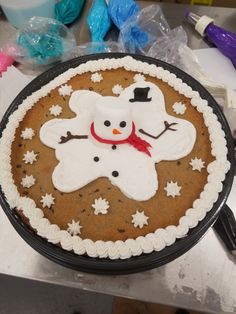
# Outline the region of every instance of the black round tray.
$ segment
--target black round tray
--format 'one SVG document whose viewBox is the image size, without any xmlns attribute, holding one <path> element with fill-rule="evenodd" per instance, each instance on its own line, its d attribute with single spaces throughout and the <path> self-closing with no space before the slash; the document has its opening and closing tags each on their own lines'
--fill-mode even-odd
<svg viewBox="0 0 236 314">
<path fill-rule="evenodd" d="M 80 256 L 64 250 L 60 247 L 47 242 L 48 241 L 35 234 L 30 227 L 21 220 L 15 209 L 11 209 L 8 204 L 0 187 L 0 202 L 5 213 L 16 230 L 27 243 L 37 251 L 46 257 L 55 262 L 67 267 L 86 272 L 100 274 L 122 274 L 133 273 L 150 269 L 163 265 L 175 259 L 187 251 L 197 243 L 215 221 L 223 208 L 229 194 L 233 181 L 235 164 L 233 139 L 227 122 L 220 108 L 214 99 L 203 86 L 190 76 L 181 70 L 173 66 L 162 61 L 147 57 L 136 55 L 130 55 L 135 59 L 160 66 L 174 73 L 185 82 L 200 93 L 201 97 L 206 99 L 221 123 L 226 136 L 228 151 L 228 159 L 231 164 L 230 169 L 223 184 L 223 189 L 212 209 L 206 216 L 195 228 L 191 229 L 186 237 L 177 240 L 173 245 L 166 247 L 161 251 L 130 258 L 125 260 L 116 260 L 93 258 L 86 256 Z M 26 86 L 14 100 L 2 119 L 0 126 L 0 136 L 8 121 L 8 118 L 17 108 L 25 98 L 63 72 L 70 68 L 73 68 L 89 60 L 94 60 L 104 58 L 118 58 L 123 57 L 128 54 L 118 53 L 106 53 L 80 57 L 57 65 L 39 76 Z"/>
</svg>

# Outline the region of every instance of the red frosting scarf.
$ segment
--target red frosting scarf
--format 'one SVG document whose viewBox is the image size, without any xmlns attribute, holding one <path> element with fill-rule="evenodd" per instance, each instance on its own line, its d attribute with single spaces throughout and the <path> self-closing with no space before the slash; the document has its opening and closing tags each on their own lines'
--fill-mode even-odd
<svg viewBox="0 0 236 314">
<path fill-rule="evenodd" d="M 132 131 L 130 135 L 127 139 L 121 140 L 112 140 L 104 139 L 99 136 L 95 133 L 94 127 L 94 123 L 91 124 L 90 129 L 92 136 L 98 141 L 102 143 L 109 144 L 117 145 L 122 144 L 128 143 L 134 147 L 138 150 L 145 153 L 149 156 L 151 157 L 151 155 L 148 149 L 149 148 L 152 146 L 147 142 L 139 137 L 135 134 L 135 126 L 133 121 L 132 126 Z"/>
</svg>

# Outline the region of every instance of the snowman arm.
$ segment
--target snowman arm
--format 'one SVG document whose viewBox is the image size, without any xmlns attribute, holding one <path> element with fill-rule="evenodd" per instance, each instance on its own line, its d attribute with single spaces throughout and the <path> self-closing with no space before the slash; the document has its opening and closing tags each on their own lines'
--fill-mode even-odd
<svg viewBox="0 0 236 314">
<path fill-rule="evenodd" d="M 43 124 L 43 125 L 40 130 L 40 139 L 42 143 L 52 148 L 56 148 L 56 146 L 60 143 L 61 139 L 61 137 L 69 131 L 67 130 L 71 130 L 71 119 L 52 119 Z"/>
<path fill-rule="evenodd" d="M 139 129 L 139 132 L 144 135 L 148 136 L 154 139 L 158 139 L 161 136 L 167 131 L 169 130 L 174 131 L 178 130 L 176 129 L 170 128 L 173 126 L 179 124 L 175 122 L 171 123 L 166 122 L 168 121 L 164 121 L 164 123 L 165 127 L 163 131 L 162 131 L 156 136 L 153 135 L 147 132 L 142 129 Z"/>
<path fill-rule="evenodd" d="M 196 130 L 193 124 L 185 120 L 178 119 L 178 124 L 176 128 L 176 132 L 167 132 L 162 136 L 157 139 L 150 139 L 150 143 L 152 146 L 151 154 L 156 163 L 161 160 L 176 160 L 180 158 L 184 157 L 190 153 L 195 143 L 196 139 Z"/>
<path fill-rule="evenodd" d="M 68 131 L 67 130 L 67 134 L 66 136 L 62 136 L 61 135 L 59 144 L 63 144 L 73 139 L 88 139 L 88 135 L 74 135 L 70 133 L 72 132 Z"/>
</svg>

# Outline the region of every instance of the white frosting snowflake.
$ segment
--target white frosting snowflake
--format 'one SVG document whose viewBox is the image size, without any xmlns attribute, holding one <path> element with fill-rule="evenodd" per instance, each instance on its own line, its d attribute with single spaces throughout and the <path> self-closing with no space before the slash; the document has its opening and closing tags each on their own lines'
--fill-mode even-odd
<svg viewBox="0 0 236 314">
<path fill-rule="evenodd" d="M 27 151 L 24 155 L 23 153 L 24 158 L 23 156 L 23 160 L 27 165 L 28 163 L 33 164 L 34 161 L 36 161 L 37 155 L 32 149 L 31 153 L 30 151 Z"/>
<path fill-rule="evenodd" d="M 60 115 L 62 111 L 62 107 L 58 105 L 54 105 L 50 107 L 49 110 L 51 115 L 58 116 Z"/>
<path fill-rule="evenodd" d="M 177 114 L 179 114 L 183 115 L 185 113 L 186 109 L 186 108 L 185 104 L 184 104 L 180 102 L 175 102 L 173 106 L 172 105 L 173 111 Z"/>
<path fill-rule="evenodd" d="M 139 73 L 137 74 L 135 74 L 133 78 L 134 82 L 146 81 L 144 80 L 146 80 L 145 76 Z"/>
<path fill-rule="evenodd" d="M 148 221 L 149 217 L 147 217 L 144 213 L 144 211 L 141 212 L 137 211 L 136 212 L 136 213 L 132 215 L 133 219 L 132 220 L 132 224 L 133 222 L 135 229 L 136 227 L 143 228 L 144 225 L 148 225 L 147 219 Z"/>
<path fill-rule="evenodd" d="M 95 83 L 98 82 L 102 81 L 103 80 L 103 76 L 99 73 L 95 72 L 97 73 L 93 73 L 91 76 L 91 81 Z"/>
<path fill-rule="evenodd" d="M 71 223 L 68 223 L 68 226 L 67 231 L 73 236 L 74 236 L 81 233 L 80 229 L 83 227 L 80 225 L 80 221 L 75 222 L 73 219 Z"/>
<path fill-rule="evenodd" d="M 197 171 L 201 172 L 201 169 L 206 167 L 204 165 L 205 162 L 200 158 L 195 157 L 193 160 L 192 158 L 190 163 L 188 163 L 192 166 L 192 170 L 199 170 Z"/>
<path fill-rule="evenodd" d="M 21 133 L 21 137 L 26 140 L 27 139 L 31 140 L 35 134 L 34 130 L 31 128 L 25 128 Z"/>
<path fill-rule="evenodd" d="M 70 96 L 73 91 L 73 89 L 71 85 L 70 85 L 64 84 L 66 85 L 62 85 L 58 90 L 59 94 L 62 96 Z"/>
<path fill-rule="evenodd" d="M 25 188 L 29 188 L 34 185 L 36 180 L 33 176 L 33 175 L 28 176 L 27 174 L 23 179 L 22 177 L 21 185 Z"/>
<path fill-rule="evenodd" d="M 49 208 L 54 204 L 54 200 L 55 198 L 51 195 L 53 194 L 47 194 L 47 193 L 43 196 L 42 196 L 40 201 L 42 204 L 43 208 L 47 207 Z"/>
<path fill-rule="evenodd" d="M 112 90 L 113 94 L 119 95 L 123 90 L 123 87 L 121 85 L 117 84 L 113 86 Z"/>
<path fill-rule="evenodd" d="M 107 200 L 100 197 L 101 198 L 95 199 L 94 204 L 90 205 L 94 208 L 94 213 L 95 215 L 102 214 L 107 214 L 108 211 L 107 210 L 109 207 L 109 202 Z"/>
<path fill-rule="evenodd" d="M 170 181 L 172 182 L 167 182 L 167 186 L 163 189 L 167 192 L 167 196 L 170 196 L 174 198 L 175 197 L 180 195 L 181 186 L 180 185 L 179 187 L 177 182 Z"/>
</svg>

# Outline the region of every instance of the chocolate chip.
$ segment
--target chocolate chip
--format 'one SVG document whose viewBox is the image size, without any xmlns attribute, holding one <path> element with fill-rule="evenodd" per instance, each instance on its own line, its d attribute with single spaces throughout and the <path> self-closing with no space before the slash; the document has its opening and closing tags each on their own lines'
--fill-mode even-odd
<svg viewBox="0 0 236 314">
<path fill-rule="evenodd" d="M 180 163 L 182 162 L 178 161 L 176 162 L 178 166 L 182 164 Z"/>
<path fill-rule="evenodd" d="M 116 145 L 112 145 L 112 149 L 114 150 L 118 147 Z"/>
<path fill-rule="evenodd" d="M 118 177 L 119 175 L 118 171 L 113 171 L 112 174 L 113 177 Z"/>
<path fill-rule="evenodd" d="M 23 166 L 21 164 L 17 164 L 16 167 L 17 168 L 21 168 Z"/>
<path fill-rule="evenodd" d="M 59 193 L 63 196 L 65 194 L 62 192 Z"/>
<path fill-rule="evenodd" d="M 19 145 L 18 143 L 18 147 L 22 147 L 22 146 L 21 142 Z"/>
<path fill-rule="evenodd" d="M 79 197 L 83 197 L 83 195 L 81 194 L 79 194 Z"/>
<path fill-rule="evenodd" d="M 92 192 L 95 193 L 99 192 L 99 189 L 97 189 Z"/>
<path fill-rule="evenodd" d="M 97 156 L 95 156 L 94 159 L 95 162 L 98 162 L 99 161 L 99 157 Z"/>
<path fill-rule="evenodd" d="M 117 228 L 117 231 L 120 233 L 124 233 L 125 231 L 125 229 L 119 228 Z"/>
<path fill-rule="evenodd" d="M 118 202 L 122 203 L 122 200 L 120 199 L 118 199 Z"/>
<path fill-rule="evenodd" d="M 107 190 L 111 190 L 111 187 L 108 187 Z"/>
<path fill-rule="evenodd" d="M 86 209 L 82 209 L 81 211 L 82 213 L 86 211 Z"/>
<path fill-rule="evenodd" d="M 27 173 L 26 170 L 23 170 L 23 174 L 26 174 Z"/>
<path fill-rule="evenodd" d="M 93 89 L 93 87 L 89 87 L 89 90 L 92 91 Z"/>
<path fill-rule="evenodd" d="M 203 132 L 200 134 L 203 136 L 206 134 Z"/>
</svg>

